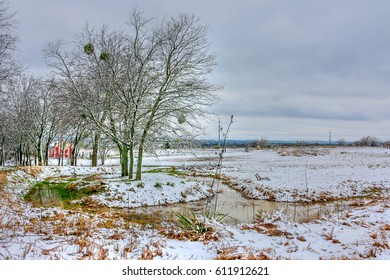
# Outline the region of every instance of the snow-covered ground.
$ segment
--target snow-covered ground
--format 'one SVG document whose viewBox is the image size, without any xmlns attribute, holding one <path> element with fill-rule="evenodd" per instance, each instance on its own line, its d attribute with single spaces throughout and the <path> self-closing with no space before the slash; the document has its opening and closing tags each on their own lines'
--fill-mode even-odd
<svg viewBox="0 0 390 280">
<path fill-rule="evenodd" d="M 232 225 L 222 224 L 215 221 L 206 222 L 209 229 L 205 234 L 197 234 L 183 230 L 173 221 L 146 223 L 136 223 L 115 211 L 119 207 L 133 207 L 189 201 L 204 198 L 210 187 L 196 177 L 188 176 L 183 177 L 180 173 L 157 172 L 145 173 L 142 182 L 128 180 L 118 176 L 118 166 L 97 167 L 48 167 L 2 171 L 0 179 L 0 259 L 228 259 L 390 259 L 390 205 L 389 201 L 390 179 L 390 150 L 379 148 L 282 148 L 278 150 L 271 149 L 246 152 L 242 150 L 228 150 L 224 155 L 222 166 L 222 180 L 249 197 L 264 198 L 279 201 L 310 201 L 340 199 L 355 200 L 353 208 L 324 215 L 306 223 L 296 223 L 282 212 L 264 213 L 251 223 Z M 66 210 L 56 207 L 34 208 L 32 204 L 23 200 L 23 196 L 36 181 L 60 179 L 66 176 L 82 178 L 93 174 L 104 186 L 106 190 L 88 197 L 98 205 L 94 211 L 84 211 L 79 208 Z M 152 157 L 145 159 L 145 165 L 157 165 L 194 175 L 214 174 L 219 150 L 201 150 L 195 152 L 165 153 L 156 158 Z"/>
<path fill-rule="evenodd" d="M 382 148 L 339 148 L 286 147 L 277 149 L 254 150 L 246 153 L 243 149 L 226 150 L 222 164 L 224 177 L 232 187 L 243 192 L 246 196 L 261 199 L 280 201 L 321 201 L 362 196 L 374 190 L 390 189 L 390 150 Z M 216 151 L 209 150 L 196 154 L 162 156 L 153 162 L 170 165 L 186 166 L 198 172 L 208 172 L 212 174 L 218 159 Z"/>
</svg>

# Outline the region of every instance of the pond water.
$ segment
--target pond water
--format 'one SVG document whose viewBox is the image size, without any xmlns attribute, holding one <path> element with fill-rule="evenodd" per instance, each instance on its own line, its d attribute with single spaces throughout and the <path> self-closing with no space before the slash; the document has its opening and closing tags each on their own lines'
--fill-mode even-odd
<svg viewBox="0 0 390 280">
<path fill-rule="evenodd" d="M 282 211 L 282 213 L 288 215 L 291 220 L 299 223 L 309 221 L 330 213 L 341 215 L 341 212 L 349 208 L 349 202 L 345 201 L 322 203 L 306 204 L 269 201 L 263 200 L 247 199 L 240 193 L 220 183 L 219 193 L 213 197 L 208 205 L 209 209 L 216 210 L 222 214 L 228 214 L 223 223 L 231 224 L 252 223 L 256 218 L 256 216 L 266 217 L 277 211 Z M 203 213 L 207 202 L 206 200 L 192 202 L 172 204 L 170 205 L 147 207 L 143 207 L 134 209 L 129 209 L 130 213 L 145 214 L 151 215 L 155 214 L 168 219 L 174 219 L 177 213 L 184 213 L 188 214 L 192 212 Z"/>
<path fill-rule="evenodd" d="M 206 200 L 184 203 L 179 203 L 167 205 L 144 207 L 128 209 L 123 209 L 124 214 L 134 215 L 138 214 L 157 216 L 164 220 L 177 220 L 176 213 L 189 214 L 192 212 L 203 213 L 206 205 L 212 210 L 216 209 L 220 214 L 227 214 L 223 222 L 229 224 L 251 223 L 255 220 L 256 216 L 266 217 L 277 211 L 282 211 L 282 213 L 288 215 L 292 221 L 299 222 L 304 222 L 321 217 L 322 215 L 330 213 L 339 213 L 341 216 L 341 211 L 345 210 L 349 207 L 347 202 L 340 201 L 329 203 L 301 204 L 249 199 L 245 198 L 242 194 L 230 188 L 223 184 L 219 184 L 219 192 L 212 198 L 208 204 Z M 41 188 L 33 195 L 32 200 L 35 205 L 42 207 L 63 207 L 63 202 L 57 190 L 48 188 Z"/>
<path fill-rule="evenodd" d="M 50 188 L 41 188 L 37 190 L 36 191 L 32 197 L 32 202 L 37 205 L 41 207 L 63 207 L 63 202 L 60 195 L 58 191 Z"/>
</svg>

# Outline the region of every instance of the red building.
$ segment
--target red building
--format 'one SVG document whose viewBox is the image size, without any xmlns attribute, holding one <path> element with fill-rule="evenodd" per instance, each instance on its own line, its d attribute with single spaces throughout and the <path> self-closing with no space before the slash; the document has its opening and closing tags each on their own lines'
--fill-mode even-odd
<svg viewBox="0 0 390 280">
<path fill-rule="evenodd" d="M 49 157 L 53 158 L 57 158 L 57 159 L 63 155 L 63 158 L 69 158 L 71 154 L 73 149 L 72 148 L 71 144 L 66 143 L 64 149 L 60 149 L 60 147 L 57 143 L 53 148 L 50 149 Z"/>
</svg>

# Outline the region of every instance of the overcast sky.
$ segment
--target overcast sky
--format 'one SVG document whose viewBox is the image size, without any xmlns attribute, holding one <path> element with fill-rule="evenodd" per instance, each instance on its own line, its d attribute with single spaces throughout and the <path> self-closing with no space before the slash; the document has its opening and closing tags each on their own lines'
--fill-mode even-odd
<svg viewBox="0 0 390 280">
<path fill-rule="evenodd" d="M 81 31 L 86 22 L 99 28 L 103 23 L 114 29 L 124 29 L 129 12 L 134 6 L 143 9 L 145 15 L 157 18 L 185 13 L 194 14 L 201 18 L 201 23 L 210 27 L 209 38 L 213 51 L 217 56 L 218 64 L 210 78 L 214 82 L 224 87 L 219 93 L 221 99 L 211 110 L 217 115 L 207 124 L 208 138 L 216 138 L 218 134 L 218 115 L 225 127 L 233 113 L 235 121 L 229 135 L 229 139 L 258 139 L 262 137 L 284 140 L 328 140 L 328 131 L 332 130 L 332 140 L 344 139 L 355 140 L 366 135 L 372 135 L 384 140 L 390 140 L 390 0 L 242 0 L 238 1 L 206 0 L 187 1 L 171 0 L 104 0 L 10 0 L 11 9 L 17 12 L 19 43 L 18 59 L 27 66 L 32 74 L 41 74 L 46 71 L 42 50 L 50 42 L 62 39 L 72 43 L 73 36 Z"/>
</svg>

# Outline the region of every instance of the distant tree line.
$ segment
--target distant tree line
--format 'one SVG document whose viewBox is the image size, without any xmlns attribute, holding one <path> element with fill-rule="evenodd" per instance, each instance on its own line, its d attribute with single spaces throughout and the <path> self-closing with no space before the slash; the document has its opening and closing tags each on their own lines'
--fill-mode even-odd
<svg viewBox="0 0 390 280">
<path fill-rule="evenodd" d="M 381 145 L 383 145 L 382 144 L 381 140 L 374 136 L 365 136 L 361 138 L 353 143 L 357 146 L 364 146 L 373 147 L 377 147 Z"/>
<path fill-rule="evenodd" d="M 77 165 L 77 151 L 84 145 L 89 145 L 92 150 L 92 165 L 97 166 L 99 154 L 104 155 L 101 146 L 113 145 L 119 150 L 122 175 L 141 179 L 143 154 L 146 149 L 155 149 L 157 143 L 168 143 L 167 139 L 188 139 L 201 128 L 199 119 L 207 113 L 207 107 L 216 101 L 216 92 L 220 88 L 206 80 L 216 63 L 215 55 L 210 51 L 210 45 L 207 39 L 207 27 L 203 26 L 196 17 L 182 14 L 159 21 L 147 18 L 137 9 L 131 11 L 127 23 L 127 29 L 123 31 L 113 31 L 107 26 L 96 28 L 86 25 L 80 33 L 75 36 L 74 44 L 70 45 L 60 40 L 49 44 L 43 54 L 52 73 L 45 77 L 30 77 L 23 72 L 10 57 L 17 41 L 13 21 L 14 15 L 8 13 L 9 9 L 5 1 L 0 1 L 0 22 L 9 22 L 10 27 L 0 26 L 0 31 L 14 36 L 4 59 L 0 54 L 0 67 L 8 63 L 7 67 L 0 68 L 1 86 L 0 137 L 0 163 L 4 165 L 6 159 L 12 158 L 20 165 L 47 165 L 49 161 L 49 148 L 54 141 L 59 144 L 72 143 L 71 165 Z M 0 50 L 5 47 L 0 40 Z"/>
<path fill-rule="evenodd" d="M 275 146 L 307 146 L 320 145 L 325 146 L 329 145 L 334 146 L 352 146 L 373 147 L 377 147 L 384 146 L 388 147 L 390 145 L 390 141 L 382 141 L 378 138 L 374 136 L 365 136 L 355 141 L 348 141 L 343 138 L 329 144 L 329 142 L 325 141 L 320 143 L 320 142 L 296 141 L 292 141 L 278 142 L 274 143 L 265 137 L 261 137 L 259 140 L 243 141 L 240 145 L 249 148 L 261 149 L 268 148 Z M 234 146 L 241 146 L 234 142 Z"/>
</svg>

